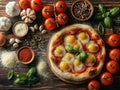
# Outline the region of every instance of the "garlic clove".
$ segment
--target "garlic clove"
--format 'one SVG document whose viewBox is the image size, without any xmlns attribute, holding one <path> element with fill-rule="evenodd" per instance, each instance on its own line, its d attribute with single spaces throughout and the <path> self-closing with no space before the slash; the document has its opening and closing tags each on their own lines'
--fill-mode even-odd
<svg viewBox="0 0 120 90">
<path fill-rule="evenodd" d="M 29 18 L 28 21 L 30 23 L 32 23 L 34 21 Z"/>
<path fill-rule="evenodd" d="M 15 41 L 16 43 L 20 43 L 22 41 L 20 39 L 16 38 Z"/>
<path fill-rule="evenodd" d="M 31 10 L 29 14 L 30 15 L 35 15 L 35 11 L 33 10 Z"/>
<path fill-rule="evenodd" d="M 33 20 L 37 19 L 36 18 L 36 15 L 30 15 L 29 17 Z"/>
<path fill-rule="evenodd" d="M 45 29 L 41 31 L 41 34 L 44 34 L 48 31 L 46 30 Z"/>
<path fill-rule="evenodd" d="M 44 25 L 40 25 L 39 30 L 40 31 L 42 31 L 44 29 Z"/>
<path fill-rule="evenodd" d="M 9 44 L 13 44 L 15 41 L 14 37 L 13 39 L 12 37 L 9 41 Z"/>
<path fill-rule="evenodd" d="M 13 45 L 13 49 L 14 47 L 15 49 L 19 47 L 18 43 L 14 43 Z"/>
<path fill-rule="evenodd" d="M 23 10 L 22 11 L 20 14 L 20 16 L 24 16 L 28 14 L 25 12 L 27 11 Z"/>
<path fill-rule="evenodd" d="M 38 24 L 35 24 L 34 27 L 34 29 L 38 30 Z"/>
<path fill-rule="evenodd" d="M 35 32 L 34 26 L 33 28 L 31 25 L 30 30 L 33 32 Z"/>
<path fill-rule="evenodd" d="M 29 22 L 29 18 L 27 16 L 24 21 L 26 23 L 28 23 Z"/>
<path fill-rule="evenodd" d="M 21 19 L 24 20 L 26 20 L 24 19 L 28 16 L 22 16 Z"/>
<path fill-rule="evenodd" d="M 26 12 L 28 16 L 30 14 L 31 10 L 30 8 L 27 8 Z"/>
</svg>

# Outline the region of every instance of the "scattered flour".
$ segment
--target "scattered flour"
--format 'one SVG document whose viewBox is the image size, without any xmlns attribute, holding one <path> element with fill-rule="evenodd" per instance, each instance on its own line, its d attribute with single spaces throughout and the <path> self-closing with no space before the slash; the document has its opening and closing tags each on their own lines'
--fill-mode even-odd
<svg viewBox="0 0 120 90">
<path fill-rule="evenodd" d="M 5 67 L 9 68 L 13 68 L 19 63 L 16 52 L 14 51 L 2 51 L 1 55 L 0 59 L 1 57 L 1 64 Z"/>
</svg>

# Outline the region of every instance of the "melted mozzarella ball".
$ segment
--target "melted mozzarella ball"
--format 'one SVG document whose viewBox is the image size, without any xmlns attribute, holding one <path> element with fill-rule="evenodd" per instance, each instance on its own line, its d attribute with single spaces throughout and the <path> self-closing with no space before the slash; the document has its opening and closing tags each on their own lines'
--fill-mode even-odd
<svg viewBox="0 0 120 90">
<path fill-rule="evenodd" d="M 89 35 L 85 32 L 80 32 L 77 36 L 78 40 L 80 40 L 82 44 L 85 44 L 89 42 Z"/>
<path fill-rule="evenodd" d="M 81 72 L 85 70 L 85 65 L 83 63 L 76 59 L 74 62 L 74 70 L 77 72 Z"/>
<path fill-rule="evenodd" d="M 61 70 L 66 71 L 68 71 L 69 70 L 69 66 L 67 62 L 63 61 L 61 61 L 59 66 Z"/>
<path fill-rule="evenodd" d="M 68 45 L 72 46 L 75 42 L 76 40 L 74 35 L 69 35 L 65 37 L 64 42 L 65 45 Z"/>
<path fill-rule="evenodd" d="M 56 48 L 54 52 L 55 56 L 63 56 L 65 53 L 65 48 L 61 45 L 57 47 Z"/>
<path fill-rule="evenodd" d="M 64 61 L 65 61 L 70 64 L 73 63 L 74 59 L 74 55 L 70 53 L 66 53 L 62 59 Z"/>
<path fill-rule="evenodd" d="M 94 55 L 89 53 L 87 59 L 85 61 L 85 65 L 89 66 L 93 66 L 95 64 L 96 60 L 95 56 Z"/>
<path fill-rule="evenodd" d="M 88 51 L 94 53 L 98 51 L 99 50 L 99 46 L 93 41 L 90 41 L 87 45 L 87 47 Z"/>
</svg>

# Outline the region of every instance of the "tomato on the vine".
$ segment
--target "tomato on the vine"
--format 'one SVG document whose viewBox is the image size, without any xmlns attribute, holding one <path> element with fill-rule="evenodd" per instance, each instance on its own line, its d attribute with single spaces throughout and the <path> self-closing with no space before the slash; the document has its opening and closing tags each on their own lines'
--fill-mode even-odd
<svg viewBox="0 0 120 90">
<path fill-rule="evenodd" d="M 58 15 L 57 20 L 58 24 L 63 25 L 65 25 L 68 21 L 68 17 L 65 13 L 61 13 L 59 14 Z"/>
<path fill-rule="evenodd" d="M 113 34 L 109 36 L 108 39 L 108 44 L 113 47 L 117 47 L 120 43 L 120 36 L 117 34 Z"/>
<path fill-rule="evenodd" d="M 100 79 L 102 84 L 106 86 L 108 86 L 112 84 L 114 80 L 112 74 L 108 72 L 106 72 L 102 74 Z"/>
<path fill-rule="evenodd" d="M 20 8 L 22 9 L 26 9 L 30 7 L 30 1 L 28 0 L 19 0 L 19 2 L 18 3 Z"/>
<path fill-rule="evenodd" d="M 88 86 L 88 90 L 100 90 L 100 83 L 98 81 L 94 80 L 93 80 L 89 82 Z"/>
<path fill-rule="evenodd" d="M 42 10 L 42 14 L 44 18 L 48 18 L 53 17 L 54 13 L 54 9 L 53 6 L 47 5 L 49 6 L 44 6 Z"/>
<path fill-rule="evenodd" d="M 36 11 L 40 11 L 42 8 L 43 7 L 42 2 L 41 0 L 31 0 L 31 8 Z"/>
<path fill-rule="evenodd" d="M 118 49 L 112 49 L 109 54 L 109 57 L 113 60 L 117 61 L 120 60 L 120 50 Z"/>
<path fill-rule="evenodd" d="M 56 11 L 58 13 L 62 13 L 66 11 L 67 10 L 67 6 L 65 2 L 61 0 L 62 1 L 57 1 L 55 5 Z"/>
<path fill-rule="evenodd" d="M 106 64 L 106 68 L 110 73 L 114 74 L 118 72 L 119 68 L 119 64 L 115 61 L 112 60 L 110 61 Z"/>
<path fill-rule="evenodd" d="M 52 30 L 56 28 L 56 22 L 54 18 L 50 18 L 46 19 L 44 24 L 47 30 Z"/>
</svg>

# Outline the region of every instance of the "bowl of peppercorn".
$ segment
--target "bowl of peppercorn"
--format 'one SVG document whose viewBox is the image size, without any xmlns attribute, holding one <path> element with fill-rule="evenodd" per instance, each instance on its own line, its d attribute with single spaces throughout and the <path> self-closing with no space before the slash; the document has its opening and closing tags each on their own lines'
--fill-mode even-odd
<svg viewBox="0 0 120 90">
<path fill-rule="evenodd" d="M 71 9 L 71 13 L 74 18 L 79 21 L 86 21 L 92 17 L 94 10 L 92 3 L 88 0 L 77 0 L 72 4 Z"/>
<path fill-rule="evenodd" d="M 26 46 L 23 46 L 25 47 L 21 47 L 18 51 L 17 54 L 19 61 L 23 64 L 30 64 L 34 59 L 34 55 L 35 57 L 34 52 L 30 47 Z"/>
</svg>

